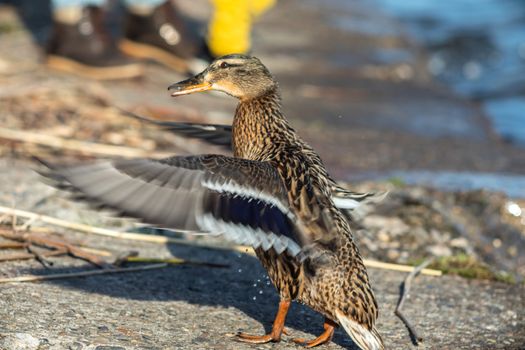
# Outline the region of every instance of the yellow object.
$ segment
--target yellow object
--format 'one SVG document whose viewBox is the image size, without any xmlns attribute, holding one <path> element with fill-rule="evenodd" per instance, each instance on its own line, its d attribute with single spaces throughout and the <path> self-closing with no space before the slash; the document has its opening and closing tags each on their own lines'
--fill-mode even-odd
<svg viewBox="0 0 525 350">
<path fill-rule="evenodd" d="M 214 13 L 210 22 L 208 32 L 208 46 L 211 53 L 216 57 L 233 53 L 246 53 L 250 50 L 251 44 L 251 33 L 252 21 L 274 5 L 276 0 L 211 0 L 215 8 Z"/>
<path fill-rule="evenodd" d="M 177 264 L 185 264 L 187 260 L 185 260 L 175 257 L 165 259 L 157 258 L 146 258 L 133 256 L 129 256 L 124 260 L 128 262 L 151 263 L 156 263 Z"/>
</svg>

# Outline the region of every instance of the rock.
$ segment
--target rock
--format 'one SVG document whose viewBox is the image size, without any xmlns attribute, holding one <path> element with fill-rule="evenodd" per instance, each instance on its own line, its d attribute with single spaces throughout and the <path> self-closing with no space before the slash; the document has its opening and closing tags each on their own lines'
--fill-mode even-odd
<svg viewBox="0 0 525 350">
<path fill-rule="evenodd" d="M 12 334 L 0 334 L 0 349 L 11 350 L 38 350 L 41 343 L 39 339 L 27 333 L 16 333 Z"/>
<path fill-rule="evenodd" d="M 392 261 L 395 261 L 400 255 L 399 251 L 398 251 L 394 249 L 389 249 L 387 252 L 387 258 Z"/>
<path fill-rule="evenodd" d="M 369 229 L 374 230 L 384 230 L 392 236 L 397 236 L 402 234 L 409 230 L 409 226 L 404 223 L 400 218 L 396 217 L 387 217 L 376 215 L 369 215 L 363 219 L 362 224 Z"/>
<path fill-rule="evenodd" d="M 455 238 L 450 241 L 450 246 L 454 248 L 458 248 L 466 250 L 469 246 L 469 245 L 468 241 L 464 238 L 460 237 L 462 238 Z"/>
<path fill-rule="evenodd" d="M 390 240 L 390 236 L 385 231 L 387 230 L 382 230 L 378 233 L 377 238 L 382 242 L 389 242 Z"/>
<path fill-rule="evenodd" d="M 427 252 L 428 252 L 434 256 L 438 257 L 445 256 L 451 256 L 452 254 L 452 250 L 448 247 L 444 245 L 435 245 L 427 247 Z"/>
</svg>

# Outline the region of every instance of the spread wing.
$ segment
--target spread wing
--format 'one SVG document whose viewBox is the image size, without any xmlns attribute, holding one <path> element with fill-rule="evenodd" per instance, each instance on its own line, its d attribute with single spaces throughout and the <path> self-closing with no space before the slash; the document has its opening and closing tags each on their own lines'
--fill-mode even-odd
<svg viewBox="0 0 525 350">
<path fill-rule="evenodd" d="M 251 245 L 255 248 L 261 247 L 265 250 L 272 248 L 280 254 L 286 250 L 294 256 L 300 253 L 302 247 L 308 243 L 300 222 L 290 209 L 285 188 L 276 170 L 269 163 L 232 158 L 220 155 L 204 155 L 206 156 L 173 157 L 162 160 L 141 159 L 104 161 L 82 165 L 50 166 L 49 170 L 42 174 L 56 181 L 58 187 L 68 189 L 93 204 L 114 209 L 124 216 L 131 216 L 153 225 L 174 229 L 214 233 L 222 233 L 227 239 L 239 244 Z"/>
</svg>

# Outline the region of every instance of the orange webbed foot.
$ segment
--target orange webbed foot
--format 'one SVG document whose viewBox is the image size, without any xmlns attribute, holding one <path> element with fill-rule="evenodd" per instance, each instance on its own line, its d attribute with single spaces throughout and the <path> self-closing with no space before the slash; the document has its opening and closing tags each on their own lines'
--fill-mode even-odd
<svg viewBox="0 0 525 350">
<path fill-rule="evenodd" d="M 265 335 L 258 336 L 256 335 L 252 335 L 240 332 L 242 333 L 236 333 L 236 338 L 238 341 L 255 344 L 262 344 L 270 342 L 279 342 L 281 339 L 280 334 L 274 334 L 270 333 Z"/>
<path fill-rule="evenodd" d="M 236 334 L 236 340 L 243 342 L 257 344 L 261 344 L 271 342 L 279 342 L 283 333 L 287 333 L 284 328 L 284 324 L 285 320 L 290 304 L 290 300 L 281 300 L 279 304 L 279 308 L 272 328 L 272 331 L 268 334 L 260 336 L 247 334 L 242 332 Z"/>
<path fill-rule="evenodd" d="M 334 334 L 335 329 L 338 325 L 336 323 L 326 318 L 324 325 L 325 331 L 318 337 L 312 340 L 308 341 L 302 338 L 296 338 L 291 340 L 297 344 L 305 346 L 307 348 L 312 348 L 325 343 L 330 342 Z"/>
</svg>

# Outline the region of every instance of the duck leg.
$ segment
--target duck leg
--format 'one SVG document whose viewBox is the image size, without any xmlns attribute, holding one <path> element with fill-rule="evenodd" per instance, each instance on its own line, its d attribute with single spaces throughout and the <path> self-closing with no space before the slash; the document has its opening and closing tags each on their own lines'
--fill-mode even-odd
<svg viewBox="0 0 525 350">
<path fill-rule="evenodd" d="M 278 311 L 273 324 L 272 329 L 270 333 L 265 335 L 259 336 L 242 333 L 238 333 L 237 336 L 238 340 L 243 342 L 259 344 L 271 342 L 278 342 L 281 340 L 281 336 L 284 330 L 284 325 L 287 313 L 291 302 L 288 300 L 280 300 Z"/>
<path fill-rule="evenodd" d="M 324 328 L 324 332 L 318 337 L 312 340 L 308 341 L 304 339 L 298 338 L 293 339 L 294 342 L 298 344 L 303 345 L 308 348 L 312 348 L 319 345 L 329 342 L 333 338 L 334 330 L 339 326 L 335 322 L 325 317 Z"/>
</svg>

